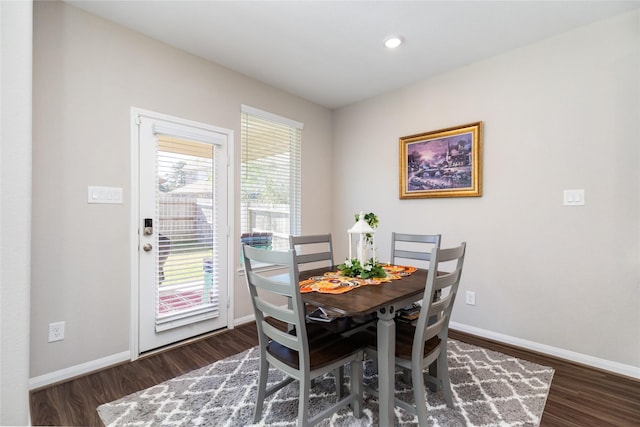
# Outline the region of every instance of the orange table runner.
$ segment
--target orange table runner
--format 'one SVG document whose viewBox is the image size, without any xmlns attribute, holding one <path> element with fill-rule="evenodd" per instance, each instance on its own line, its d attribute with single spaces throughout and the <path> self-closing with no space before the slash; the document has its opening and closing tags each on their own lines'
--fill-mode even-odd
<svg viewBox="0 0 640 427">
<path fill-rule="evenodd" d="M 364 279 L 357 277 L 349 277 L 342 275 L 341 271 L 333 272 L 328 272 L 321 276 L 314 276 L 299 283 L 301 293 L 315 292 L 335 294 L 339 294 L 347 292 L 359 287 L 367 285 L 378 285 L 385 282 L 390 282 L 411 274 L 417 270 L 415 267 L 394 265 L 382 265 L 387 277 L 381 278 L 376 278 Z"/>
</svg>

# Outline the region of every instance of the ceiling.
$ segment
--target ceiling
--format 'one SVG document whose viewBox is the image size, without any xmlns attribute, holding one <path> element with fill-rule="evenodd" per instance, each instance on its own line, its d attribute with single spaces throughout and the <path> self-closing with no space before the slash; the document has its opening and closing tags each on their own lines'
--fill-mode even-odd
<svg viewBox="0 0 640 427">
<path fill-rule="evenodd" d="M 66 0 L 66 2 L 94 14 L 263 82 L 331 109 L 337 108 L 381 94 L 446 71 L 618 14 L 640 7 L 640 1 L 589 0 L 553 1 L 215 1 L 95 1 Z M 387 50 L 382 41 L 391 34 L 400 34 L 406 42 L 396 50 Z"/>
</svg>

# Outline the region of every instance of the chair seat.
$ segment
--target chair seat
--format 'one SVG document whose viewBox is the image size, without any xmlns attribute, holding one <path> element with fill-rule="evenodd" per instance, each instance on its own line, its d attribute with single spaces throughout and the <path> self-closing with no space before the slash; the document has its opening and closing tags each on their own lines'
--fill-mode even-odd
<svg viewBox="0 0 640 427">
<path fill-rule="evenodd" d="M 310 370 L 314 370 L 319 369 L 328 365 L 336 360 L 358 353 L 361 349 L 361 343 L 357 340 L 347 338 L 337 334 L 325 334 L 309 341 Z M 267 351 L 275 357 L 295 369 L 299 369 L 299 359 L 298 352 L 290 349 L 272 340 L 267 347 Z"/>
<path fill-rule="evenodd" d="M 396 322 L 396 357 L 408 360 L 411 360 L 413 341 L 414 343 L 415 329 L 416 329 L 413 325 L 402 322 Z M 433 350 L 437 348 L 441 341 L 439 337 L 436 336 L 425 342 L 424 357 L 430 354 Z"/>
<path fill-rule="evenodd" d="M 411 360 L 412 350 L 415 333 L 415 326 L 403 322 L 396 322 L 396 338 L 395 357 L 400 359 Z M 377 349 L 377 333 L 375 327 L 370 327 L 363 331 L 353 335 L 354 339 L 367 346 L 372 349 Z M 440 338 L 436 336 L 425 342 L 424 357 L 430 354 L 433 350 L 437 348 L 441 341 Z"/>
</svg>

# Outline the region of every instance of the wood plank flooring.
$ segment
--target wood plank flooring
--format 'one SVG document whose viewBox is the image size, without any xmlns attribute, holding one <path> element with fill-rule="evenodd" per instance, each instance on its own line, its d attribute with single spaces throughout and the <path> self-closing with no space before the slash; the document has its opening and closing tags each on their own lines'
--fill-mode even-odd
<svg viewBox="0 0 640 427">
<path fill-rule="evenodd" d="M 257 345 L 257 335 L 254 322 L 230 330 L 203 338 L 181 346 L 143 357 L 136 361 L 116 366 L 60 384 L 33 391 L 30 395 L 32 425 L 65 426 L 103 426 L 96 410 L 98 406 L 187 372 L 209 364 Z M 579 365 L 560 359 L 452 330 L 449 335 L 455 339 L 497 351 L 554 368 L 555 372 L 541 424 L 544 427 L 569 426 L 573 427 L 604 426 L 640 426 L 640 381 L 634 379 Z"/>
</svg>

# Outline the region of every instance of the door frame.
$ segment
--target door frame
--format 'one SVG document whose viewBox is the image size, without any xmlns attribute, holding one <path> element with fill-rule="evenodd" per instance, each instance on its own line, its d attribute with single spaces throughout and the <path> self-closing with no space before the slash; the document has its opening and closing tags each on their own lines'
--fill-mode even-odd
<svg viewBox="0 0 640 427">
<path fill-rule="evenodd" d="M 142 115 L 154 119 L 173 121 L 187 125 L 202 127 L 227 135 L 229 145 L 227 149 L 227 218 L 227 270 L 227 316 L 226 323 L 228 329 L 234 329 L 234 278 L 235 246 L 232 232 L 235 228 L 235 196 L 234 192 L 235 184 L 234 161 L 234 131 L 232 130 L 151 111 L 131 106 L 130 111 L 130 207 L 130 230 L 129 234 L 130 262 L 130 337 L 129 348 L 132 362 L 140 357 L 139 336 L 139 266 L 138 262 L 139 252 L 139 184 L 139 135 L 138 116 Z"/>
</svg>

